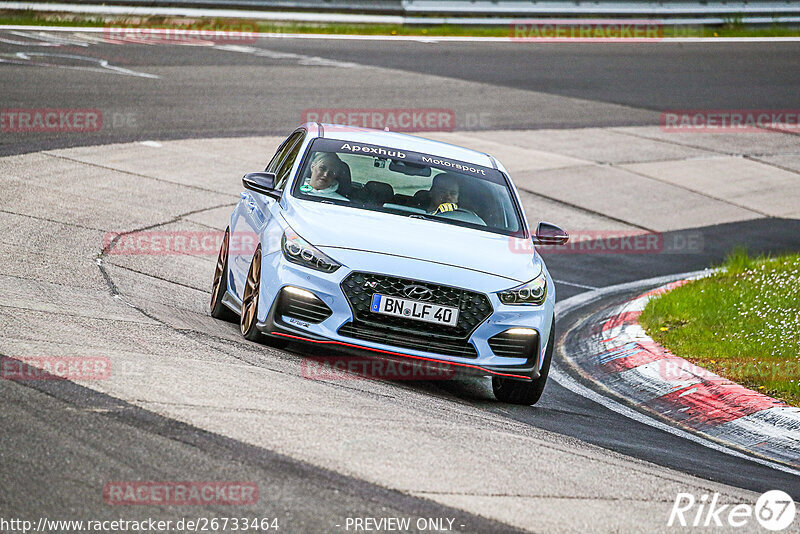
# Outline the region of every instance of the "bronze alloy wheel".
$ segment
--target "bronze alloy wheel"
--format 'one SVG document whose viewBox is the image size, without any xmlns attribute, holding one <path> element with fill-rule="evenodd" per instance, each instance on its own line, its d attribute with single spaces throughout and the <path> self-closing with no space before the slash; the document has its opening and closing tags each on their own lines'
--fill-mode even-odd
<svg viewBox="0 0 800 534">
<path fill-rule="evenodd" d="M 240 328 L 243 335 L 246 339 L 253 341 L 257 341 L 260 336 L 256 327 L 261 269 L 261 249 L 260 246 L 255 251 L 247 277 L 243 293 L 243 299 L 240 323 Z"/>
<path fill-rule="evenodd" d="M 219 296 L 222 278 L 225 270 L 225 265 L 228 253 L 229 231 L 226 230 L 219 252 L 216 264 L 212 288 L 211 307 L 212 311 Z"/>
<path fill-rule="evenodd" d="M 234 312 L 227 307 L 222 301 L 227 287 L 227 268 L 230 232 L 227 228 L 220 247 L 218 258 L 216 263 L 212 287 L 210 307 L 210 313 L 212 317 L 228 321 L 235 321 L 237 318 Z"/>
</svg>

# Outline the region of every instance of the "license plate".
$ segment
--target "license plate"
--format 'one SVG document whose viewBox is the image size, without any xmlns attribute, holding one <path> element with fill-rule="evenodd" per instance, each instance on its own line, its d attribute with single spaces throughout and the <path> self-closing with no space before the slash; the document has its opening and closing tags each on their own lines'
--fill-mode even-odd
<svg viewBox="0 0 800 534">
<path fill-rule="evenodd" d="M 427 322 L 452 326 L 457 325 L 459 308 L 443 306 L 431 303 L 378 294 L 374 294 L 372 298 L 371 311 L 377 313 Z"/>
</svg>

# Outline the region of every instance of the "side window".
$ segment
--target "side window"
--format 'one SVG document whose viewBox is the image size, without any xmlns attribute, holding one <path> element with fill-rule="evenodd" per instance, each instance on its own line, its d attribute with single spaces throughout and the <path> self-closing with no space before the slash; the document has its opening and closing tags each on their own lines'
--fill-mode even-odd
<svg viewBox="0 0 800 534">
<path fill-rule="evenodd" d="M 276 174 L 276 188 L 282 190 L 283 190 L 289 178 L 292 167 L 300 152 L 305 132 L 298 132 L 287 144 L 287 152 L 281 163 L 275 172 Z"/>
<path fill-rule="evenodd" d="M 305 132 L 295 132 L 288 137 L 279 147 L 275 154 L 270 161 L 265 170 L 267 172 L 276 172 L 277 169 L 287 153 L 292 147 L 295 140 L 299 137 L 303 136 Z"/>
</svg>

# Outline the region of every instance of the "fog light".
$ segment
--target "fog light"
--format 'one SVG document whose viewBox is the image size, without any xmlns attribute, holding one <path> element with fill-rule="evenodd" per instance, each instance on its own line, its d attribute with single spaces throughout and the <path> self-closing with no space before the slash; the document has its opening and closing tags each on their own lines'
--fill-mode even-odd
<svg viewBox="0 0 800 534">
<path fill-rule="evenodd" d="M 511 328 L 505 332 L 506 334 L 524 336 L 529 336 L 538 335 L 538 333 L 535 329 L 525 328 Z"/>
<path fill-rule="evenodd" d="M 316 295 L 311 292 L 307 290 L 291 286 L 284 286 L 283 291 L 299 297 L 310 299 L 317 299 Z"/>
</svg>

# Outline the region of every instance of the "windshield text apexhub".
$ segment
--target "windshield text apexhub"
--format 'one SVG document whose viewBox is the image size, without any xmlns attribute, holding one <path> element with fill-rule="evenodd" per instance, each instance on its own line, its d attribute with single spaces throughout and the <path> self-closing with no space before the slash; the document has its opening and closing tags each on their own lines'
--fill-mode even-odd
<svg viewBox="0 0 800 534">
<path fill-rule="evenodd" d="M 367 154 L 372 154 L 405 159 L 407 155 L 402 152 L 394 150 L 390 150 L 380 147 L 374 147 L 355 145 L 351 145 L 348 143 L 344 143 L 341 148 L 341 150 L 348 150 L 352 152 L 359 152 Z"/>
</svg>

